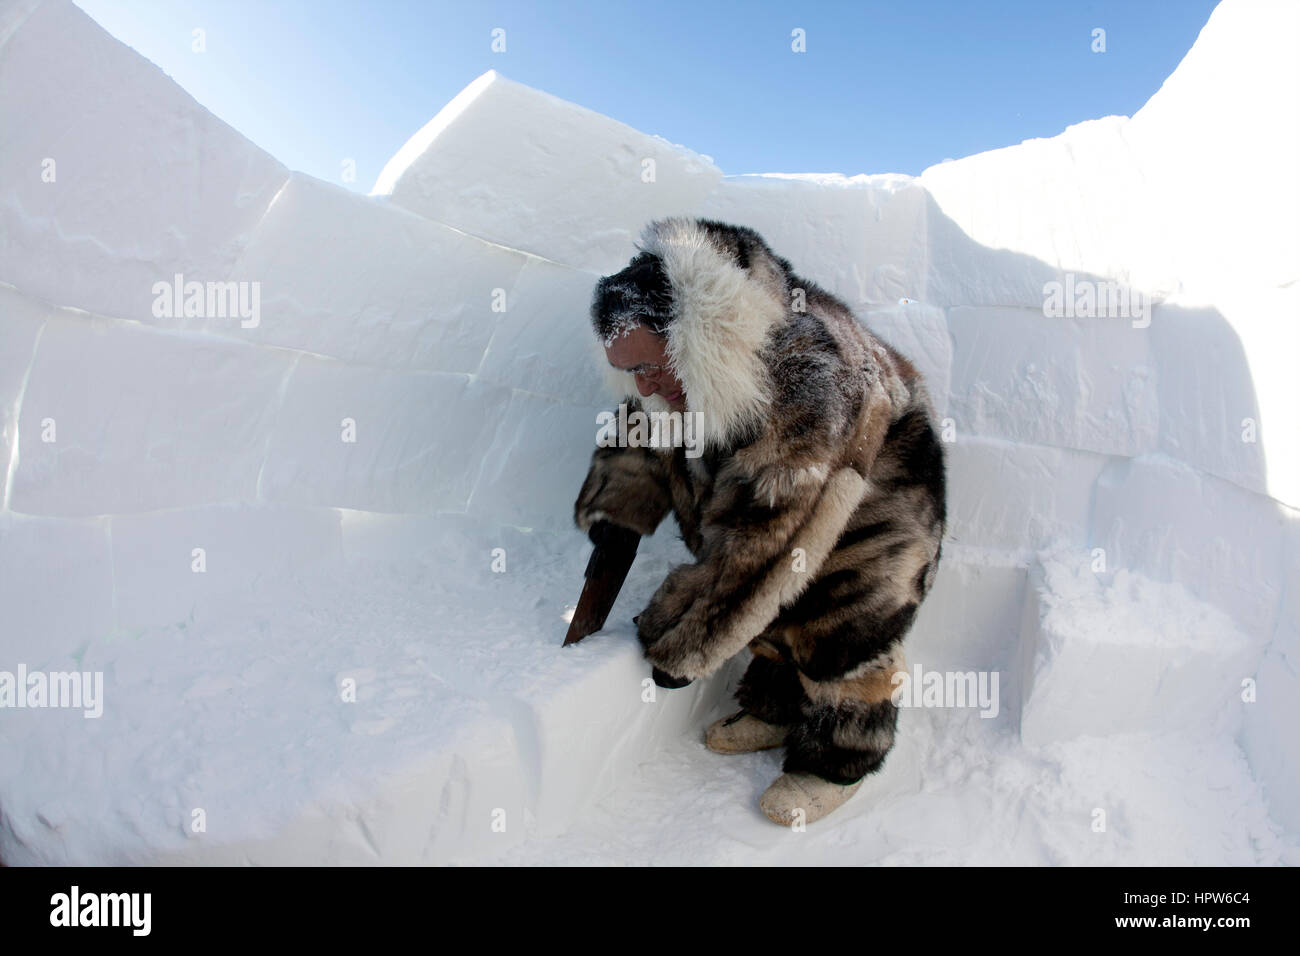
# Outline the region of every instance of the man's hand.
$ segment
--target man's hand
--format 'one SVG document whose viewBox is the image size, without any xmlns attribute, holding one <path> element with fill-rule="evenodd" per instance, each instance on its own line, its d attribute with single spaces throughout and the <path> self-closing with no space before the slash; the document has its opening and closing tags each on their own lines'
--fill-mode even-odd
<svg viewBox="0 0 1300 956">
<path fill-rule="evenodd" d="M 656 685 L 660 687 L 671 689 L 679 689 L 687 686 L 693 682 L 688 678 L 676 678 L 669 675 L 655 666 L 652 670 L 652 676 Z"/>
<path fill-rule="evenodd" d="M 700 649 L 707 643 L 701 613 L 706 606 L 706 602 L 696 600 L 703 588 L 702 580 L 708 572 L 697 564 L 675 568 L 667 577 L 649 603 L 636 620 L 638 638 L 645 650 L 646 658 L 656 670 L 675 680 L 691 680 L 708 675 L 709 671 Z"/>
<path fill-rule="evenodd" d="M 594 451 L 587 476 L 575 502 L 574 511 L 575 525 L 586 533 L 598 522 L 605 521 L 630 529 L 644 536 L 652 535 L 671 507 L 667 475 L 659 455 L 650 449 L 637 447 L 624 448 L 600 447 Z"/>
<path fill-rule="evenodd" d="M 669 689 L 679 689 L 692 683 L 692 679 L 674 676 L 656 665 L 652 665 L 652 678 L 657 686 Z M 647 630 L 643 629 L 642 620 L 645 616 L 645 611 L 633 618 L 633 623 L 637 626 L 639 639 L 646 650 L 649 658 L 647 640 Z M 643 627 L 649 628 L 648 624 Z"/>
</svg>

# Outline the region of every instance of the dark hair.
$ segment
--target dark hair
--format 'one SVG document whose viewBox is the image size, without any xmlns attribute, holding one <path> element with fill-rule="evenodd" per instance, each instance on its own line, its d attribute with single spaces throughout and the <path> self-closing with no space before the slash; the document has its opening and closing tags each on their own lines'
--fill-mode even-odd
<svg viewBox="0 0 1300 956">
<path fill-rule="evenodd" d="M 658 334 L 664 333 L 673 318 L 673 299 L 671 287 L 659 256 L 643 251 L 632 259 L 627 267 L 616 273 L 601 278 L 595 288 L 590 313 L 593 327 L 600 338 L 607 341 L 632 325 L 643 325 Z"/>
</svg>

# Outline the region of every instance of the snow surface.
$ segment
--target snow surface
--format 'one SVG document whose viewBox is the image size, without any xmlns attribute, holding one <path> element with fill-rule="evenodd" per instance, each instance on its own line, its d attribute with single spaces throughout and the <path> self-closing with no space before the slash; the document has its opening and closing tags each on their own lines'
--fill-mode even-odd
<svg viewBox="0 0 1300 956">
<path fill-rule="evenodd" d="M 103 672 L 103 711 L 0 708 L 0 859 L 8 863 L 745 863 L 1264 864 L 1300 862 L 1300 432 L 1297 427 L 1300 116 L 1295 3 L 1224 0 L 1182 64 L 1142 110 L 907 175 L 722 175 L 707 158 L 490 72 L 477 79 L 394 156 L 368 198 L 283 168 L 65 0 L 0 1 L 0 529 L 0 670 Z M 921 367 L 948 422 L 951 526 L 938 579 L 907 644 L 910 665 L 999 675 L 999 709 L 904 708 L 896 751 L 847 807 L 804 833 L 782 832 L 758 813 L 756 798 L 779 772 L 780 752 L 721 757 L 702 747 L 701 728 L 728 710 L 744 654 L 711 680 L 652 694 L 630 621 L 684 551 L 670 524 L 646 542 L 604 633 L 560 650 L 589 549 L 570 517 L 606 397 L 585 312 L 596 277 L 625 263 L 643 221 L 680 212 L 753 225 L 804 274 L 834 290 Z M 1045 317 L 1044 285 L 1067 275 L 1124 283 L 1152 297 L 1150 319 Z M 158 313 L 154 283 L 258 282 L 260 318 Z"/>
</svg>

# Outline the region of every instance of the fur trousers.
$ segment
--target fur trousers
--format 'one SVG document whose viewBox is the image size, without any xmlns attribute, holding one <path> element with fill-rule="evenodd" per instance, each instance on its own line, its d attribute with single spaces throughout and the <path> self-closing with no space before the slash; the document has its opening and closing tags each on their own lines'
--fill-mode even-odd
<svg viewBox="0 0 1300 956">
<path fill-rule="evenodd" d="M 810 680 L 787 655 L 768 643 L 756 641 L 750 648 L 756 653 L 738 688 L 736 697 L 742 708 L 765 722 L 789 726 L 783 772 L 807 772 L 837 784 L 850 784 L 879 769 L 893 746 L 899 709 L 892 701 L 893 675 L 906 667 L 900 652 L 896 652 L 888 665 L 837 679 Z"/>
</svg>

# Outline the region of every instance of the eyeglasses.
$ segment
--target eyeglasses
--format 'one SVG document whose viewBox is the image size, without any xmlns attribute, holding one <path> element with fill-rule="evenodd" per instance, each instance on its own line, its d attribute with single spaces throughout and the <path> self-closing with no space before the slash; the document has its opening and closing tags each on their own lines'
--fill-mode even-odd
<svg viewBox="0 0 1300 956">
<path fill-rule="evenodd" d="M 647 363 L 643 363 L 626 370 L 629 373 L 635 376 L 640 376 L 644 377 L 653 373 L 658 373 L 667 370 L 667 366 Z"/>
</svg>

